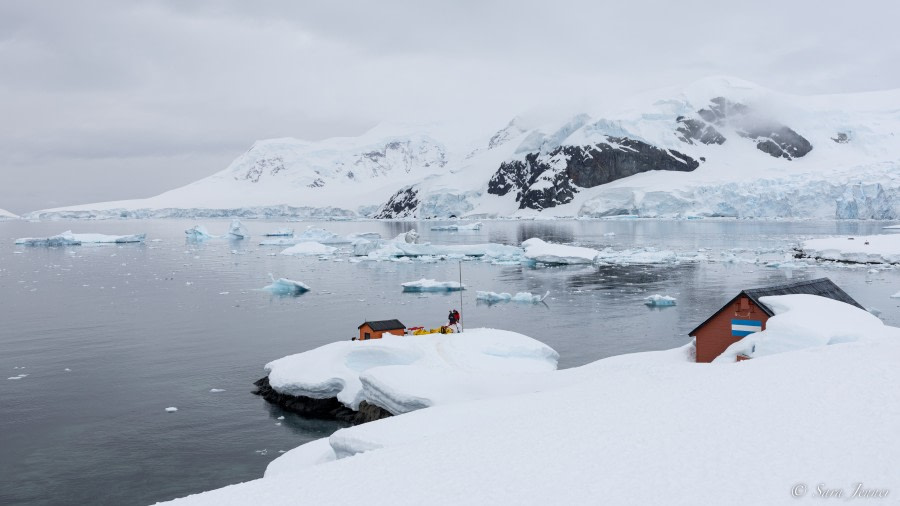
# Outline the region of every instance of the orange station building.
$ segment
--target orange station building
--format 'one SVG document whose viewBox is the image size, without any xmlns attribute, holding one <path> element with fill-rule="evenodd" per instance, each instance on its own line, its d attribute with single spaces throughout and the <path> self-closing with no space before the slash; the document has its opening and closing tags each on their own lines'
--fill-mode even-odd
<svg viewBox="0 0 900 506">
<path fill-rule="evenodd" d="M 380 339 L 385 332 L 400 336 L 404 335 L 405 327 L 399 320 L 393 319 L 394 320 L 372 321 L 365 322 L 358 327 L 359 331 L 359 340 Z"/>
<path fill-rule="evenodd" d="M 730 346 L 747 335 L 764 330 L 768 319 L 774 315 L 773 311 L 759 300 L 761 297 L 778 295 L 807 294 L 822 296 L 853 305 L 864 310 L 862 306 L 828 278 L 818 279 L 768 287 L 743 290 L 724 306 L 688 334 L 695 338 L 696 346 L 695 362 L 711 362 Z M 737 360 L 743 360 L 740 355 Z"/>
</svg>

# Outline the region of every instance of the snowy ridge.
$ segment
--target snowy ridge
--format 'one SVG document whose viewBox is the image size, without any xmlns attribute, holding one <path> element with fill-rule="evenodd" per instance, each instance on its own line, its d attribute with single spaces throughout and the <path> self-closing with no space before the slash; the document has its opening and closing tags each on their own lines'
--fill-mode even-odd
<svg viewBox="0 0 900 506">
<path fill-rule="evenodd" d="M 624 100 L 617 110 L 579 111 L 556 120 L 541 122 L 515 118 L 497 132 L 482 135 L 453 125 L 382 125 L 360 136 L 311 142 L 288 138 L 260 141 L 223 171 L 189 185 L 146 199 L 92 204 L 32 212 L 27 218 L 261 217 L 491 218 L 496 217 L 600 217 L 624 214 L 648 217 L 719 216 L 860 219 L 900 219 L 900 136 L 893 135 L 900 127 L 900 90 L 828 96 L 796 96 L 781 94 L 732 77 L 703 79 L 683 89 L 666 89 Z"/>
</svg>

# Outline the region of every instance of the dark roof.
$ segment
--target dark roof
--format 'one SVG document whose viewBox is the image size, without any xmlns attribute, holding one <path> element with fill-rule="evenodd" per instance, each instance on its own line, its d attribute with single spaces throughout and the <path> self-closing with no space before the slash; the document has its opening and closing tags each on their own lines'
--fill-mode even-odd
<svg viewBox="0 0 900 506">
<path fill-rule="evenodd" d="M 801 281 L 787 284 L 743 290 L 706 320 L 688 334 L 693 336 L 698 330 L 737 300 L 741 295 L 745 295 L 764 311 L 770 317 L 774 315 L 773 311 L 759 300 L 762 297 L 780 295 L 803 294 L 817 295 L 849 304 L 864 310 L 866 309 L 853 299 L 837 285 L 828 278 L 820 278 L 815 280 Z"/>
<path fill-rule="evenodd" d="M 391 320 L 375 321 L 367 321 L 360 325 L 358 329 L 367 324 L 372 330 L 377 331 L 382 331 L 400 329 L 405 329 L 406 327 L 400 321 L 396 319 Z"/>
</svg>

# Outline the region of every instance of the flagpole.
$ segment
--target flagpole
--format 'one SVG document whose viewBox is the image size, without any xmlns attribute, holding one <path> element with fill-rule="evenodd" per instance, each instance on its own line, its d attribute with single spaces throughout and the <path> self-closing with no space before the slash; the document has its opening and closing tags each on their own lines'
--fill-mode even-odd
<svg viewBox="0 0 900 506">
<path fill-rule="evenodd" d="M 463 293 L 462 295 L 463 289 L 462 282 L 461 263 L 461 259 L 459 262 L 459 273 L 460 295 L 460 314 L 462 313 L 463 305 Z M 459 321 L 460 327 L 461 334 L 464 330 L 464 326 L 461 316 Z"/>
</svg>

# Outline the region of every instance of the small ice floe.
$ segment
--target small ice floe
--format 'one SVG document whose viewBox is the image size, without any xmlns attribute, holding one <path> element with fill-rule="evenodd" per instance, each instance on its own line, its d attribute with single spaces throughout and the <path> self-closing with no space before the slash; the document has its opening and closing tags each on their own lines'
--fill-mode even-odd
<svg viewBox="0 0 900 506">
<path fill-rule="evenodd" d="M 616 235 L 615 232 L 607 232 L 603 234 L 603 236 L 608 237 L 614 236 Z"/>
<path fill-rule="evenodd" d="M 165 408 L 165 410 L 166 412 L 173 413 L 178 411 L 178 408 L 176 407 L 169 407 Z"/>
<path fill-rule="evenodd" d="M 218 393 L 226 391 L 225 389 L 213 388 L 208 391 L 211 393 Z"/>
<path fill-rule="evenodd" d="M 537 238 L 532 238 L 522 242 L 522 246 L 525 251 L 524 256 L 533 261 L 545 264 L 563 265 L 582 264 L 590 264 L 596 259 L 600 252 L 594 249 L 567 245 L 549 243 Z"/>
<path fill-rule="evenodd" d="M 64 372 L 71 372 L 71 369 L 70 368 L 66 368 L 65 367 Z"/>
<path fill-rule="evenodd" d="M 475 230 L 480 230 L 482 226 L 482 222 L 478 222 L 470 224 L 460 225 L 453 224 L 455 225 L 435 226 L 431 227 L 431 231 L 452 231 Z"/>
<path fill-rule="evenodd" d="M 267 449 L 262 449 L 264 450 L 256 450 L 255 453 L 257 453 L 261 455 L 266 455 L 267 453 Z"/>
<path fill-rule="evenodd" d="M 476 294 L 476 300 L 484 301 L 490 304 L 494 303 L 503 302 L 539 303 L 544 301 L 548 296 L 550 292 L 548 291 L 542 296 L 538 294 L 533 294 L 529 292 L 519 292 L 514 295 L 504 292 L 500 293 L 484 291 L 478 291 Z"/>
<path fill-rule="evenodd" d="M 655 307 L 672 306 L 676 305 L 676 298 L 671 296 L 655 294 L 644 299 L 644 304 L 648 306 Z"/>
<path fill-rule="evenodd" d="M 900 292 L 897 292 L 890 296 L 892 298 L 900 298 Z"/>
<path fill-rule="evenodd" d="M 9 380 L 19 380 L 24 378 L 28 376 L 28 374 L 18 374 L 20 375 L 6 378 Z"/>
<path fill-rule="evenodd" d="M 275 230 L 264 234 L 267 237 L 289 237 L 294 235 L 294 228 L 279 228 Z"/>
<path fill-rule="evenodd" d="M 277 420 L 283 420 L 286 418 L 283 415 L 278 417 L 277 416 Z"/>
<path fill-rule="evenodd" d="M 430 292 L 453 291 L 465 290 L 465 285 L 461 285 L 459 282 L 451 281 L 446 281 L 440 282 L 433 279 L 428 279 L 422 278 L 421 280 L 402 283 L 403 291 L 406 292 Z"/>
<path fill-rule="evenodd" d="M 275 294 L 282 295 L 298 295 L 306 292 L 310 290 L 309 286 L 302 282 L 284 278 L 275 279 L 270 272 L 269 276 L 272 281 L 270 285 L 265 286 L 263 289 Z"/>
<path fill-rule="evenodd" d="M 335 252 L 337 248 L 316 242 L 308 241 L 297 244 L 282 251 L 280 255 L 301 256 L 310 256 L 329 255 Z"/>
<path fill-rule="evenodd" d="M 225 291 L 221 292 L 219 292 L 219 295 L 227 295 L 231 292 Z"/>
</svg>

